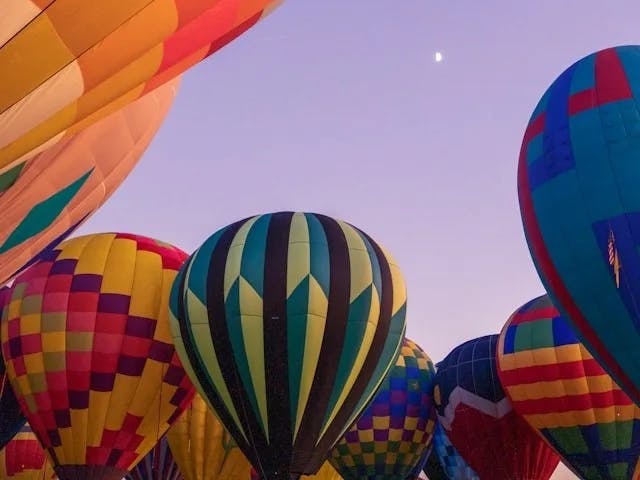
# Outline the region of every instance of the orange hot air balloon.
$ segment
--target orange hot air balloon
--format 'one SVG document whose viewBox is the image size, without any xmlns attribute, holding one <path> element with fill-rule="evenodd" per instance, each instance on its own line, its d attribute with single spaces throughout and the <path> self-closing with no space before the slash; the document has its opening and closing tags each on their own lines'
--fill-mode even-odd
<svg viewBox="0 0 640 480">
<path fill-rule="evenodd" d="M 5 480 L 36 480 L 55 479 L 56 477 L 50 464 L 47 460 L 43 449 L 35 435 L 28 424 L 25 424 L 20 431 L 0 452 L 0 479 Z"/>
<path fill-rule="evenodd" d="M 171 285 L 186 256 L 181 250 L 150 238 L 122 233 L 106 233 L 82 236 L 63 242 L 18 277 L 4 296 L 0 334 L 7 373 L 21 407 L 61 480 L 119 480 L 146 455 L 191 402 L 194 391 L 174 349 L 169 331 L 168 316 L 168 298 Z"/>
<path fill-rule="evenodd" d="M 185 480 L 233 480 L 238 479 L 249 480 L 251 466 L 230 435 L 197 393 L 191 405 L 175 424 L 168 432 L 166 437 L 175 460 Z"/>
<path fill-rule="evenodd" d="M 162 124 L 173 102 L 179 79 L 175 79 L 80 132 L 65 139 L 36 156 L 0 176 L 0 284 L 5 283 L 23 268 L 54 247 L 91 215 L 103 204 L 133 169 Z"/>
<path fill-rule="evenodd" d="M 0 19 L 0 173 L 18 165 L 44 149 L 136 99 L 184 71 L 221 48 L 253 26 L 280 2 L 276 0 L 90 0 L 16 0 L 2 3 Z"/>
</svg>

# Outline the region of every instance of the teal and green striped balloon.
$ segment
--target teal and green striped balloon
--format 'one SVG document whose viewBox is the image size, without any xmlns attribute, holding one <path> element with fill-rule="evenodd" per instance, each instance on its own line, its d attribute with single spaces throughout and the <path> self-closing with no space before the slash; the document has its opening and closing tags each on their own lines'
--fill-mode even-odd
<svg viewBox="0 0 640 480">
<path fill-rule="evenodd" d="M 277 479 L 315 473 L 325 460 L 327 453 L 365 408 L 396 359 L 405 331 L 406 290 L 401 272 L 390 256 L 364 232 L 344 222 L 320 214 L 280 212 L 244 219 L 216 232 L 186 262 L 175 281 L 170 300 L 172 334 L 181 360 L 198 390 L 216 412 L 262 478 Z"/>
</svg>

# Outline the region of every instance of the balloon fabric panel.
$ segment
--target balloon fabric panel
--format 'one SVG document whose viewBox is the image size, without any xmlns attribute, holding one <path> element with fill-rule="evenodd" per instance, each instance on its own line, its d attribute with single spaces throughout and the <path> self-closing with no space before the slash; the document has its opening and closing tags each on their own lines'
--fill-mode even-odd
<svg viewBox="0 0 640 480">
<path fill-rule="evenodd" d="M 317 214 L 282 212 L 249 218 L 222 229 L 211 237 L 190 258 L 175 281 L 171 299 L 172 327 L 176 348 L 200 392 L 215 410 L 258 472 L 265 475 L 312 474 L 320 468 L 327 452 L 363 410 L 394 361 L 404 335 L 406 294 L 401 272 L 389 256 L 366 234 L 345 223 Z"/>
<path fill-rule="evenodd" d="M 250 28 L 280 3 L 274 0 L 130 0 L 122 3 L 109 0 L 57 0 L 37 6 L 24 0 L 16 0 L 0 18 L 0 173 L 15 166 L 69 134 L 74 133 L 168 81 L 221 48 Z"/>
<path fill-rule="evenodd" d="M 529 122 L 521 148 L 518 173 L 518 188 L 522 220 L 530 252 L 541 279 L 554 304 L 575 328 L 580 340 L 627 394 L 638 403 L 640 399 L 640 318 L 640 253 L 640 198 L 638 191 L 640 144 L 638 137 L 640 130 L 640 75 L 640 46 L 624 46 L 602 50 L 580 60 L 563 72 L 542 97 Z"/>
<path fill-rule="evenodd" d="M 0 283 L 5 283 L 60 242 L 101 206 L 134 168 L 161 125 L 172 104 L 179 81 L 175 79 L 87 128 L 81 132 L 58 143 L 23 164 L 21 169 L 4 184 L 4 190 L 0 195 L 0 209 L 3 213 L 0 234 Z"/>
<path fill-rule="evenodd" d="M 119 479 L 149 451 L 189 403 L 194 391 L 171 344 L 166 309 L 170 286 L 186 255 L 176 248 L 145 237 L 121 233 L 88 235 L 65 241 L 15 279 L 2 312 L 2 348 L 8 374 L 17 397 L 33 429 L 45 448 L 61 480 L 76 478 L 77 474 L 89 479 Z"/>
<path fill-rule="evenodd" d="M 502 383 L 516 411 L 535 429 L 540 433 L 578 475 L 585 480 L 625 480 L 639 477 L 638 461 L 640 457 L 640 409 L 621 390 L 578 340 L 566 321 L 551 302 L 548 296 L 544 295 L 529 302 L 514 313 L 503 329 L 498 346 L 498 367 Z"/>
</svg>

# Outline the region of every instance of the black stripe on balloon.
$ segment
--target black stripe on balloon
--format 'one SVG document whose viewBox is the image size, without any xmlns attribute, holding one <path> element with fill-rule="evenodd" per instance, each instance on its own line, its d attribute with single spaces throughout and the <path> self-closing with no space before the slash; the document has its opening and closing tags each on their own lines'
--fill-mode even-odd
<svg viewBox="0 0 640 480">
<path fill-rule="evenodd" d="M 204 395 L 212 406 L 224 425 L 236 440 L 239 446 L 246 446 L 241 433 L 235 426 L 233 419 L 221 398 L 214 387 L 209 381 L 205 370 L 206 366 L 201 363 L 198 356 L 194 353 L 199 349 L 186 320 L 184 300 L 185 287 L 187 280 L 187 274 L 189 266 L 194 259 L 197 252 L 189 258 L 182 268 L 184 273 L 180 278 L 178 293 L 178 302 L 176 314 L 179 320 L 178 322 L 185 351 L 192 369 L 198 381 L 202 388 Z M 243 220 L 227 228 L 235 231 L 247 220 Z M 210 276 L 210 268 L 207 275 Z M 207 289 L 210 287 L 207 282 Z"/>
<path fill-rule="evenodd" d="M 311 461 L 315 465 L 321 465 L 325 458 L 326 452 L 330 450 L 340 438 L 337 438 L 362 397 L 380 360 L 381 355 L 385 346 L 391 325 L 394 293 L 391 271 L 387 259 L 377 243 L 365 233 L 360 230 L 356 229 L 369 241 L 376 255 L 381 274 L 380 311 L 377 326 L 371 346 L 358 376 L 352 388 L 339 411 L 323 437 L 318 444 Z"/>
<path fill-rule="evenodd" d="M 272 215 L 267 233 L 265 262 L 264 267 L 263 316 L 264 354 L 269 435 L 270 439 L 268 450 L 260 453 L 265 460 L 263 464 L 265 471 L 261 472 L 269 478 L 288 473 L 292 455 L 292 433 L 288 368 L 287 327 L 287 267 L 290 232 L 293 212 L 279 212 Z"/>
<path fill-rule="evenodd" d="M 229 429 L 241 450 L 254 466 L 260 463 L 260 457 L 268 447 L 260 424 L 250 403 L 248 393 L 245 389 L 238 371 L 228 329 L 224 293 L 224 281 L 226 264 L 231 244 L 239 229 L 246 223 L 248 219 L 231 225 L 221 236 L 211 256 L 208 273 L 207 294 L 207 309 L 211 339 L 213 343 L 223 379 L 228 388 L 231 399 L 234 405 L 243 428 L 248 437 L 246 441 L 242 435 Z M 233 421 L 228 423 L 223 420 L 224 425 L 233 425 Z M 241 321 L 237 318 L 230 321 Z"/>
<path fill-rule="evenodd" d="M 328 304 L 326 323 L 318 363 L 310 391 L 308 405 L 304 412 L 294 446 L 294 458 L 292 459 L 291 472 L 303 474 L 315 474 L 325 459 L 328 448 L 321 451 L 316 446 L 327 412 L 336 377 L 345 339 L 350 300 L 351 267 L 348 246 L 344 233 L 337 221 L 324 215 L 314 214 L 323 227 L 328 243 L 330 270 Z"/>
</svg>

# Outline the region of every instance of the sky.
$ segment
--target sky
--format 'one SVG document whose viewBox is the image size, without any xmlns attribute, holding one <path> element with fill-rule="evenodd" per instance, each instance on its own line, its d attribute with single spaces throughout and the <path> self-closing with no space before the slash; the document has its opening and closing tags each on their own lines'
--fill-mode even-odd
<svg viewBox="0 0 640 480">
<path fill-rule="evenodd" d="M 282 210 L 311 211 L 338 217 L 360 227 L 388 249 L 400 265 L 408 286 L 407 336 L 419 343 L 435 362 L 465 340 L 498 332 L 514 309 L 543 292 L 524 239 L 517 200 L 516 171 L 522 135 L 532 111 L 543 92 L 566 67 L 588 53 L 615 45 L 640 43 L 638 0 L 481 0 L 324 0 L 315 2 L 289 0 L 250 31 L 185 74 L 173 108 L 141 162 L 112 198 L 76 234 L 122 230 L 158 238 L 192 252 L 215 230 L 249 215 Z M 553 480 L 576 478 L 559 468 Z M 435 62 L 435 52 L 441 52 L 442 61 Z"/>
</svg>

